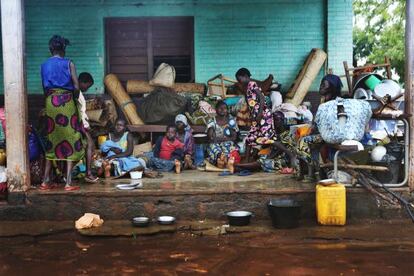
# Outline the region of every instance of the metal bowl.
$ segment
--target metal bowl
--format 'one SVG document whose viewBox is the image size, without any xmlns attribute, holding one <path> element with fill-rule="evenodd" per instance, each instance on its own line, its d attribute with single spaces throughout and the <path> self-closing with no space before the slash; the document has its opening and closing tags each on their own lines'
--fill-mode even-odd
<svg viewBox="0 0 414 276">
<path fill-rule="evenodd" d="M 244 226 L 249 224 L 250 223 L 250 219 L 252 215 L 252 213 L 248 211 L 232 211 L 226 213 L 230 225 L 235 226 Z"/>
<path fill-rule="evenodd" d="M 205 144 L 209 142 L 208 139 L 208 138 L 207 134 L 200 133 L 198 134 L 194 134 L 193 137 L 196 144 Z"/>
<path fill-rule="evenodd" d="M 157 219 L 158 223 L 162 225 L 170 225 L 174 223 L 176 219 L 174 218 L 176 217 L 170 216 L 159 216 Z"/>
<path fill-rule="evenodd" d="M 131 224 L 132 222 L 133 226 L 140 227 L 147 227 L 149 225 L 150 221 L 150 219 L 149 218 L 144 216 L 139 216 L 141 217 L 135 217 L 131 220 Z"/>
<path fill-rule="evenodd" d="M 336 180 L 334 179 L 325 179 L 318 181 L 318 184 L 325 185 L 329 185 L 336 184 Z"/>
</svg>

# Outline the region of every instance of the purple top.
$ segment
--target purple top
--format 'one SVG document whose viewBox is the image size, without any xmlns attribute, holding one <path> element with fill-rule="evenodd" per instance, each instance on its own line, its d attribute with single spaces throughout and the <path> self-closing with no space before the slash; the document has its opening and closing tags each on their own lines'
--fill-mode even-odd
<svg viewBox="0 0 414 276">
<path fill-rule="evenodd" d="M 65 58 L 57 57 L 51 57 L 44 62 L 41 66 L 41 75 L 43 88 L 45 93 L 50 89 L 57 88 L 66 89 L 64 90 L 74 91 L 74 87 L 70 70 L 70 64 L 71 60 Z"/>
</svg>

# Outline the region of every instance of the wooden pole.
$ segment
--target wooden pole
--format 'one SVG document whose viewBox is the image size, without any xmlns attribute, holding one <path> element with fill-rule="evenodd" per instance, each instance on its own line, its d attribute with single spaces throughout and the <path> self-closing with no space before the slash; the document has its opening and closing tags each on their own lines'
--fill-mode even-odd
<svg viewBox="0 0 414 276">
<path fill-rule="evenodd" d="M 25 50 L 24 35 L 24 0 L 1 0 L 1 13 L 3 66 L 6 116 L 7 130 L 6 138 L 7 148 L 7 164 L 8 186 L 9 192 L 19 192 L 26 191 L 30 186 L 30 180 L 27 139 L 27 103 L 24 54 Z"/>
<path fill-rule="evenodd" d="M 405 38 L 405 110 L 406 114 L 413 114 L 413 107 L 414 85 L 414 18 L 414 0 L 406 0 L 406 15 Z M 409 184 L 410 190 L 414 190 L 414 122 L 412 116 L 409 119 L 410 130 L 409 145 Z"/>
</svg>

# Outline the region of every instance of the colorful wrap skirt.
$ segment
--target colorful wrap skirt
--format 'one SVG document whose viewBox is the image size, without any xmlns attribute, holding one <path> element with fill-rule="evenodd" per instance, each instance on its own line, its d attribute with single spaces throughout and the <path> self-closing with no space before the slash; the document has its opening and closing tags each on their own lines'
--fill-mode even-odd
<svg viewBox="0 0 414 276">
<path fill-rule="evenodd" d="M 45 105 L 46 109 L 47 127 L 46 156 L 46 160 L 81 161 L 85 154 L 83 127 L 77 106 L 74 100 L 73 92 L 63 89 L 51 89 L 47 91 Z"/>
<path fill-rule="evenodd" d="M 239 158 L 240 159 L 237 146 L 234 142 L 230 141 L 225 142 L 217 143 L 212 143 L 207 146 L 207 158 L 210 163 L 214 165 L 218 164 L 217 163 L 217 159 L 223 154 L 228 158 L 231 157 L 235 157 L 236 162 L 234 163 L 239 163 Z"/>
</svg>

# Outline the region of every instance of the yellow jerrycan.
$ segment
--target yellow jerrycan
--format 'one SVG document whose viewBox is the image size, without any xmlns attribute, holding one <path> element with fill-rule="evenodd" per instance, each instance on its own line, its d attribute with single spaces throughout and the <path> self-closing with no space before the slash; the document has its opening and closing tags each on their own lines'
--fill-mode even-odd
<svg viewBox="0 0 414 276">
<path fill-rule="evenodd" d="M 319 181 L 316 187 L 316 202 L 317 220 L 319 224 L 324 225 L 337 225 L 341 226 L 345 225 L 346 221 L 346 190 L 344 185 L 336 182 L 334 179 L 327 179 Z"/>
</svg>

